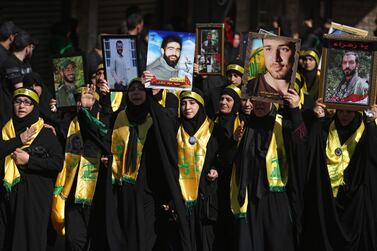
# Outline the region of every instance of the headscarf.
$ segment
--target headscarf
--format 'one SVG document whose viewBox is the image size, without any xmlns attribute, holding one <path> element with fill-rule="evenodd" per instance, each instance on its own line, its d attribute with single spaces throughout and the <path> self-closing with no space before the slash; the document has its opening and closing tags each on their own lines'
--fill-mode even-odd
<svg viewBox="0 0 377 251">
<path fill-rule="evenodd" d="M 343 143 L 347 141 L 347 139 L 353 135 L 360 125 L 362 121 L 362 116 L 359 112 L 355 112 L 355 116 L 354 118 L 348 125 L 344 126 L 339 122 L 337 115 L 335 115 L 335 126 L 338 133 L 339 139 L 341 144 L 345 144 Z"/>
<path fill-rule="evenodd" d="M 138 125 L 142 124 L 145 120 L 149 111 L 148 106 L 147 97 L 143 104 L 139 105 L 133 104 L 129 99 L 128 93 L 127 91 L 126 100 L 126 111 L 127 117 L 130 123 L 129 129 L 130 133 L 129 140 L 127 148 L 126 157 L 127 162 L 126 164 L 126 168 L 131 167 L 136 169 L 137 149 L 138 129 Z M 136 78 L 131 81 L 128 86 L 128 91 L 133 84 L 138 84 L 143 86 L 144 91 L 146 91 L 144 86 L 142 84 L 140 79 Z M 131 163 L 132 160 L 132 165 Z"/>
<path fill-rule="evenodd" d="M 256 196 L 260 199 L 267 190 L 265 183 L 266 177 L 267 177 L 265 165 L 266 165 L 265 158 L 266 157 L 272 134 L 275 121 L 276 113 L 275 106 L 272 105 L 271 111 L 265 117 L 258 117 L 253 114 L 251 116 L 250 121 L 247 125 L 244 136 L 240 144 L 236 159 L 237 170 L 236 171 L 236 176 L 239 194 L 238 200 L 242 204 L 246 196 L 246 187 L 250 185 L 251 187 L 250 196 Z"/>
<path fill-rule="evenodd" d="M 236 117 L 241 105 L 240 92 L 241 92 L 239 88 L 233 85 L 229 85 L 221 92 L 220 99 L 223 94 L 227 94 L 233 98 L 234 102 L 231 112 L 227 114 L 224 114 L 220 112 L 219 113 L 218 117 L 220 126 L 225 129 L 226 135 L 227 137 L 231 137 L 233 135 L 234 125 L 234 121 Z"/>
<path fill-rule="evenodd" d="M 29 127 L 38 121 L 39 117 L 39 109 L 38 105 L 39 101 L 38 95 L 33 89 L 29 88 L 19 88 L 14 91 L 13 97 L 13 101 L 18 97 L 22 96 L 27 98 L 31 100 L 34 106 L 33 109 L 29 114 L 22 118 L 17 117 L 14 111 L 12 117 L 14 127 L 16 134 L 17 135 L 18 135 L 23 132 Z"/>
<path fill-rule="evenodd" d="M 182 100 L 186 98 L 191 98 L 195 100 L 198 103 L 199 107 L 198 111 L 194 117 L 190 119 L 186 118 L 185 116 L 181 115 L 181 122 L 184 129 L 190 136 L 193 136 L 204 122 L 207 116 L 204 107 L 203 94 L 199 89 L 195 88 L 194 87 L 192 91 L 185 91 L 181 93 L 180 98 Z"/>
</svg>

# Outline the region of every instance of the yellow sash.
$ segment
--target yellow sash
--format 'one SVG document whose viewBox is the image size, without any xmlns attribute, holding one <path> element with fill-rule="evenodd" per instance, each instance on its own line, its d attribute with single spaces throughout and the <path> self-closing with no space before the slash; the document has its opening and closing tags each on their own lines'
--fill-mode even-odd
<svg viewBox="0 0 377 251">
<path fill-rule="evenodd" d="M 162 96 L 161 100 L 158 101 L 159 104 L 164 107 L 166 106 L 166 101 L 167 91 L 168 90 L 164 89 L 162 91 Z"/>
<path fill-rule="evenodd" d="M 272 135 L 270 144 L 267 152 L 266 159 L 266 168 L 267 176 L 269 187 L 270 192 L 281 192 L 285 191 L 285 187 L 287 183 L 288 179 L 288 168 L 285 149 L 283 136 L 282 121 L 282 115 L 276 115 L 275 122 Z M 236 165 L 233 163 L 233 167 L 231 179 L 231 190 L 230 194 L 231 198 L 231 209 L 234 215 L 238 217 L 242 217 L 246 216 L 248 202 L 247 189 L 244 203 L 241 206 L 238 201 L 238 190 L 236 180 Z"/>
<path fill-rule="evenodd" d="M 112 176 L 113 184 L 122 184 L 123 181 L 133 184 L 136 182 L 137 177 L 139 169 L 143 148 L 146 138 L 147 133 L 152 124 L 152 119 L 149 113 L 146 118 L 146 119 L 142 124 L 138 126 L 137 153 L 136 168 L 126 167 L 126 157 L 127 149 L 130 133 L 129 129 L 132 125 L 129 121 L 126 114 L 125 109 L 118 114 L 114 127 L 112 135 L 112 144 L 111 149 L 113 157 L 112 168 Z"/>
<path fill-rule="evenodd" d="M 68 198 L 72 187 L 73 182 L 77 172 L 77 184 L 75 194 L 75 203 L 82 204 L 91 204 L 94 195 L 100 163 L 100 153 L 98 150 L 96 156 L 83 156 L 83 144 L 78 120 L 77 117 L 71 121 L 68 132 L 65 159 L 62 171 L 59 174 L 56 181 L 54 192 L 55 195 L 59 195 L 64 198 Z"/>
<path fill-rule="evenodd" d="M 353 155 L 355 149 L 364 131 L 365 127 L 363 122 L 351 137 L 341 146 L 339 138 L 335 125 L 334 120 L 330 125 L 329 132 L 327 140 L 326 147 L 327 167 L 331 183 L 333 193 L 333 197 L 337 197 L 339 186 L 344 185 L 344 172 L 348 165 Z"/>
<path fill-rule="evenodd" d="M 77 179 L 75 195 L 75 203 L 91 205 L 93 198 L 96 186 L 100 163 L 100 152 L 94 157 L 83 156 L 83 143 L 78 120 L 76 116 L 71 122 L 68 130 L 65 157 L 62 171 L 59 173 L 55 183 L 54 194 L 52 201 L 51 212 L 51 219 L 54 229 L 61 235 L 65 236 L 65 201 L 69 195 L 76 175 L 77 173 Z"/>
<path fill-rule="evenodd" d="M 180 127 L 177 134 L 177 140 L 178 144 L 177 148 L 178 156 L 179 180 L 180 185 L 183 198 L 187 206 L 190 206 L 195 204 L 197 200 L 199 186 L 201 174 L 203 167 L 206 155 L 207 145 L 213 130 L 214 124 L 208 117 L 206 119 L 199 129 L 195 134 L 192 139 L 192 141 L 195 137 L 195 143 L 190 145 L 190 136 L 187 134 L 182 125 Z"/>
<path fill-rule="evenodd" d="M 5 187 L 8 191 L 11 191 L 12 187 L 15 185 L 20 181 L 21 177 L 19 172 L 17 166 L 12 157 L 12 154 L 9 154 L 9 155 L 5 157 L 4 172 L 4 176 L 3 183 Z M 11 118 L 4 126 L 2 130 L 2 138 L 6 141 L 16 137 L 16 134 L 14 128 L 13 121 Z M 36 132 L 30 140 L 20 148 L 23 149 L 29 147 L 42 129 L 44 125 L 44 122 L 42 118 L 39 118 L 37 122 L 32 125 L 36 130 Z"/>
<path fill-rule="evenodd" d="M 233 134 L 239 126 L 241 121 L 239 117 L 239 116 L 238 112 L 235 118 L 234 123 Z M 219 123 L 219 118 L 218 116 L 215 120 L 215 123 Z"/>
<path fill-rule="evenodd" d="M 120 107 L 123 96 L 123 92 L 115 92 L 113 91 L 110 93 L 111 97 L 111 105 L 113 112 L 117 111 L 119 108 Z"/>
</svg>

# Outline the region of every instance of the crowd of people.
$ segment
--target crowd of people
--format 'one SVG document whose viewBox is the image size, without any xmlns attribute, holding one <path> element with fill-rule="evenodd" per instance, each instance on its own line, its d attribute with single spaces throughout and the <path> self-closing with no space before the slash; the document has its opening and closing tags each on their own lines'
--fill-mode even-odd
<svg viewBox="0 0 377 251">
<path fill-rule="evenodd" d="M 64 236 L 65 250 L 182 250 L 186 251 L 237 250 L 377 250 L 377 158 L 373 148 L 377 142 L 377 104 L 369 107 L 368 113 L 328 108 L 318 94 L 320 56 L 316 49 L 306 47 L 300 51 L 300 60 L 294 89 L 281 88 L 282 102 L 277 104 L 243 95 L 241 89 L 252 92 L 257 88 L 274 89 L 282 87 L 270 85 L 269 78 L 284 80 L 284 76 L 276 75 L 268 67 L 262 81 L 252 79 L 247 83 L 242 82 L 245 69 L 239 53 L 240 33 L 234 32 L 234 42 L 226 46 L 226 76 L 218 76 L 198 74 L 198 65 L 194 65 L 194 80 L 192 91 L 171 92 L 165 89 L 148 89 L 144 85 L 155 77 L 145 66 L 146 46 L 140 52 L 142 74 L 137 78 L 128 81 L 126 91 L 112 92 L 105 78 L 101 46 L 97 46 L 88 56 L 87 86 L 76 89 L 73 99 L 76 104 L 75 110 L 56 109 L 57 100 L 30 65 L 30 58 L 37 43 L 28 33 L 9 21 L 0 26 L 0 67 L 1 71 L 0 100 L 0 176 L 3 183 L 0 187 L 0 250 L 46 250 L 47 246 L 53 246 L 57 235 Z M 137 15 L 131 15 L 127 23 L 128 30 L 140 36 L 143 20 Z M 290 64 L 281 51 L 267 59 L 281 65 L 277 70 L 282 71 L 285 64 Z M 348 81 L 339 79 L 346 86 Z"/>
</svg>

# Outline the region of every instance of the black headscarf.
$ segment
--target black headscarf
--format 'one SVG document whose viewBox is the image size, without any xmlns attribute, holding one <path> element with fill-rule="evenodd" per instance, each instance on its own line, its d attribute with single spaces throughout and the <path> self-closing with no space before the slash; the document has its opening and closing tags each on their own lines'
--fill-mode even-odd
<svg viewBox="0 0 377 251">
<path fill-rule="evenodd" d="M 353 120 L 347 125 L 343 127 L 339 121 L 337 116 L 335 116 L 335 126 L 338 133 L 339 139 L 341 144 L 344 144 L 346 140 L 347 141 L 349 137 L 351 137 L 358 128 L 360 125 L 362 121 L 362 116 L 359 112 L 355 112 L 355 116 Z"/>
<path fill-rule="evenodd" d="M 269 114 L 263 117 L 258 117 L 252 114 L 249 122 L 246 127 L 245 134 L 241 142 L 236 159 L 237 169 L 236 173 L 239 195 L 238 199 L 242 204 L 246 195 L 246 187 L 249 185 L 253 186 L 249 196 L 261 198 L 263 194 L 267 191 L 266 185 L 264 183 L 267 175 L 264 167 L 265 165 L 265 159 L 268 149 L 275 121 L 276 111 L 273 104 Z"/>
<path fill-rule="evenodd" d="M 219 113 L 218 117 L 220 126 L 225 130 L 227 138 L 228 137 L 232 137 L 234 128 L 234 121 L 236 117 L 241 105 L 241 101 L 239 95 L 233 89 L 229 88 L 224 88 L 224 89 L 221 93 L 220 97 L 221 99 L 221 95 L 226 94 L 232 97 L 234 101 L 234 103 L 231 112 L 228 114 L 224 114 L 220 112 Z"/>
<path fill-rule="evenodd" d="M 126 98 L 126 112 L 130 125 L 129 129 L 130 133 L 127 149 L 126 156 L 127 163 L 126 164 L 126 170 L 131 167 L 133 171 L 136 167 L 137 151 L 138 125 L 142 124 L 145 120 L 149 111 L 148 107 L 147 97 L 144 103 L 140 105 L 136 105 L 132 103 L 129 99 L 128 93 L 127 91 Z M 143 86 L 144 91 L 146 91 L 144 87 L 139 80 L 134 80 L 129 84 L 128 89 L 135 84 L 139 84 Z"/>
<path fill-rule="evenodd" d="M 29 127 L 33 124 L 37 122 L 39 118 L 39 108 L 37 102 L 31 98 L 25 95 L 20 94 L 14 97 L 13 99 L 14 101 L 17 97 L 22 96 L 26 97 L 31 100 L 34 106 L 32 111 L 29 114 L 22 118 L 17 117 L 14 111 L 12 117 L 14 127 L 16 134 L 17 135 L 18 135 L 23 132 Z M 34 92 L 34 90 L 30 88 L 25 88 L 30 90 Z"/>
<path fill-rule="evenodd" d="M 203 106 L 200 102 L 196 101 L 199 105 L 199 109 L 197 113 L 194 117 L 190 119 L 186 118 L 182 115 L 181 118 L 181 122 L 184 129 L 190 136 L 193 136 L 201 126 L 204 122 L 207 116 L 205 110 Z M 204 101 L 203 94 L 199 89 L 195 88 L 194 87 L 192 91 L 200 95 L 203 99 Z"/>
</svg>

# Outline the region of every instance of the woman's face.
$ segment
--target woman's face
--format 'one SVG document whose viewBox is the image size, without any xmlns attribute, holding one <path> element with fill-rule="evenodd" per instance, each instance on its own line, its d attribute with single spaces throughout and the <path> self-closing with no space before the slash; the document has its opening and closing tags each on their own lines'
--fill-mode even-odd
<svg viewBox="0 0 377 251">
<path fill-rule="evenodd" d="M 197 101 L 195 99 L 189 98 L 185 98 L 181 100 L 181 113 L 185 118 L 190 119 L 194 118 L 197 113 L 199 109 L 199 105 Z"/>
<path fill-rule="evenodd" d="M 137 106 L 141 105 L 145 102 L 146 98 L 146 92 L 144 86 L 140 83 L 135 83 L 131 85 L 128 90 L 128 97 L 131 103 Z"/>
<path fill-rule="evenodd" d="M 249 115 L 250 115 L 253 109 L 253 105 L 250 98 L 246 98 L 248 99 L 243 99 L 241 100 L 242 104 L 242 109 L 244 114 Z"/>
<path fill-rule="evenodd" d="M 226 94 L 222 94 L 220 98 L 220 107 L 219 109 L 221 114 L 227 114 L 231 113 L 234 104 L 234 100 L 230 95 Z"/>
<path fill-rule="evenodd" d="M 23 118 L 32 112 L 34 105 L 31 99 L 27 97 L 22 96 L 18 96 L 13 100 L 14 110 L 15 115 L 19 118 Z"/>
</svg>

